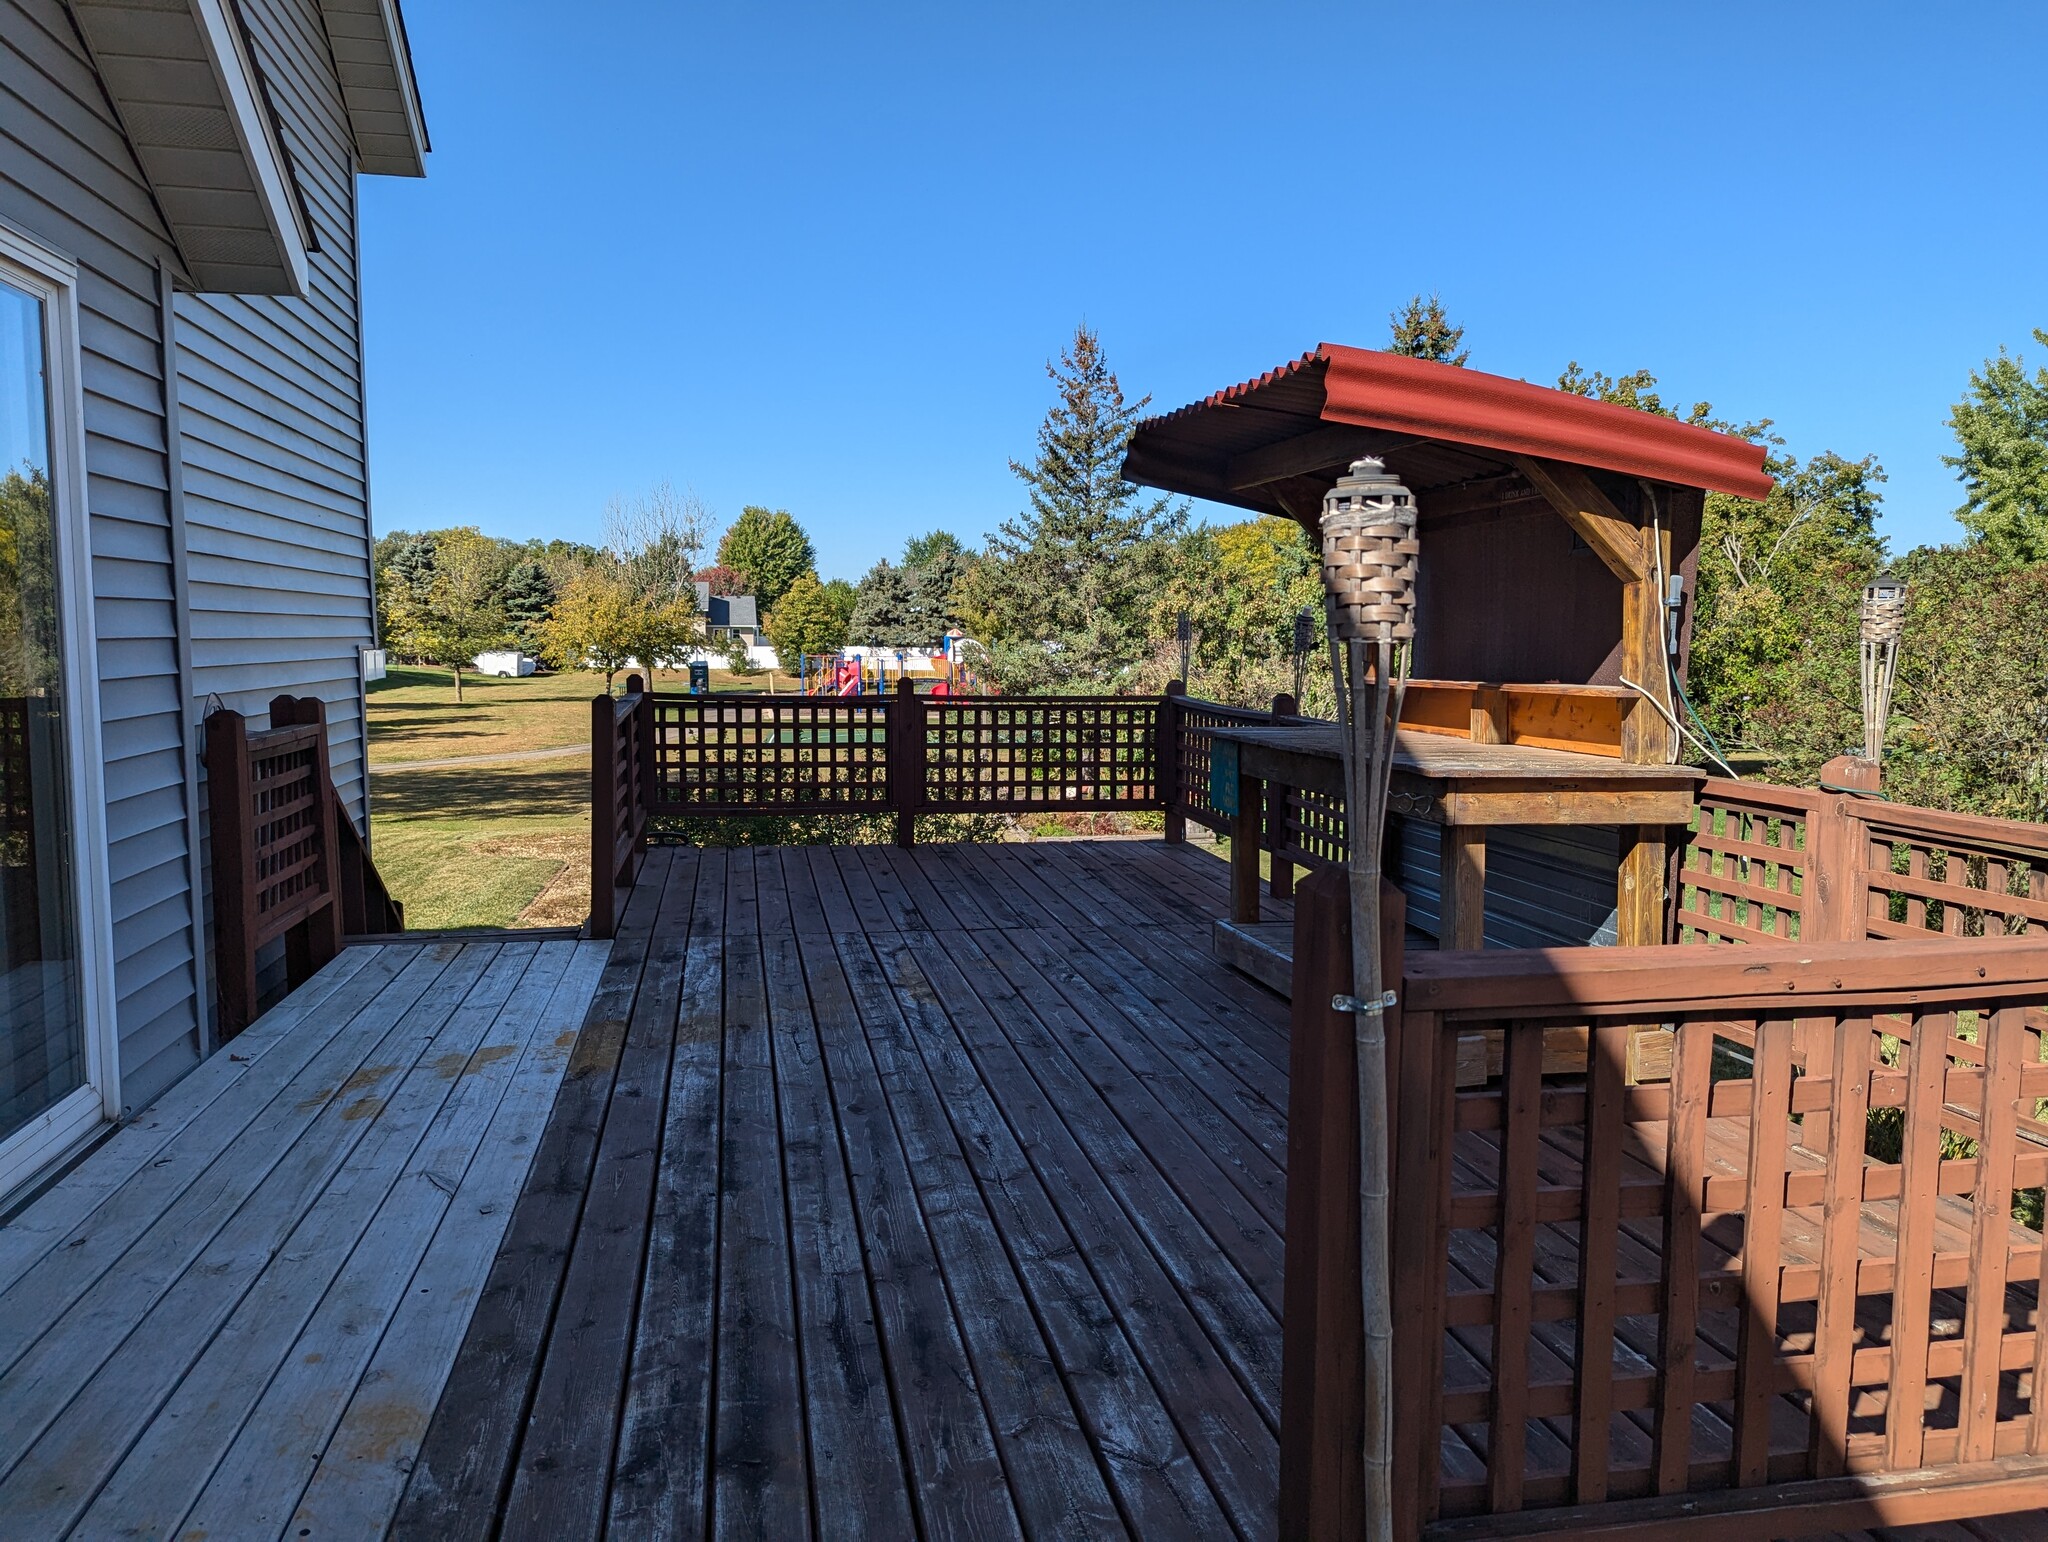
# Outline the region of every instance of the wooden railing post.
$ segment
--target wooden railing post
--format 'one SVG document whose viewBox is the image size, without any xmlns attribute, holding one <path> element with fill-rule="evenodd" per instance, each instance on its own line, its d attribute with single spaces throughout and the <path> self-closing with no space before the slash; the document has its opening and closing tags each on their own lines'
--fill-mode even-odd
<svg viewBox="0 0 2048 1542">
<path fill-rule="evenodd" d="M 1259 871 L 1265 812 L 1264 783 L 1258 778 L 1245 775 L 1240 768 L 1237 777 L 1237 805 L 1231 828 L 1230 870 L 1231 874 L 1232 921 L 1242 924 L 1254 924 L 1260 920 Z"/>
<path fill-rule="evenodd" d="M 1359 1246 L 1359 1144 L 1355 1024 L 1331 1002 L 1351 990 L 1349 876 L 1339 867 L 1309 873 L 1298 890 L 1294 929 L 1283 1316 L 1279 1534 L 1283 1542 L 1362 1534 L 1363 1357 Z M 1404 1341 L 1426 1350 L 1440 1306 L 1422 1294 L 1430 1274 L 1419 1254 L 1404 1260 L 1412 1275 L 1395 1303 Z M 1387 1017 L 1390 1086 L 1410 1088 L 1435 1076 L 1431 1047 L 1404 1034 L 1398 1005 Z M 1385 979 L 1402 980 L 1406 901 L 1392 885 L 1383 885 L 1381 946 Z M 1426 1410 L 1413 1424 L 1396 1407 L 1395 1460 L 1426 1431 L 1430 1461 L 1436 1458 L 1435 1429 Z M 1402 1209 L 1403 1194 L 1423 1179 L 1411 1150 L 1396 1175 L 1395 1236 L 1403 1238 L 1416 1217 Z M 1398 1156 L 1411 1144 L 1411 1112 L 1427 1127 L 1434 1099 L 1413 1110 L 1397 1099 L 1396 1128 L 1386 1133 Z M 1397 1496 L 1413 1490 L 1397 1471 Z"/>
<path fill-rule="evenodd" d="M 1270 782 L 1266 787 L 1265 844 L 1270 860 L 1269 893 L 1277 900 L 1290 899 L 1294 891 L 1294 866 L 1282 854 L 1287 846 L 1287 819 L 1290 789 L 1281 782 Z M 1271 717 L 1276 725 L 1295 716 L 1298 711 L 1297 699 L 1290 693 L 1279 693 L 1272 699 Z"/>
<path fill-rule="evenodd" d="M 901 849 L 912 849 L 915 841 L 915 812 L 921 800 L 924 779 L 923 752 L 925 739 L 922 704 L 909 677 L 901 677 L 891 705 L 887 726 L 890 800 L 895 812 L 895 844 Z"/>
<path fill-rule="evenodd" d="M 1182 807 L 1183 792 L 1180 783 L 1180 742 L 1182 718 L 1182 702 L 1186 689 L 1184 681 L 1174 680 L 1168 682 L 1160 704 L 1154 750 L 1158 784 L 1164 808 L 1164 839 L 1170 843 L 1184 843 L 1186 839 L 1186 819 Z"/>
<path fill-rule="evenodd" d="M 245 721 L 241 713 L 222 707 L 208 714 L 204 722 L 215 925 L 215 944 L 219 1005 L 216 1039 L 225 1041 L 248 1026 L 256 1016 L 257 988 L 253 939 L 257 923 L 255 874 L 247 824 L 251 778 Z"/>
<path fill-rule="evenodd" d="M 616 918 L 616 862 L 617 840 L 616 817 L 618 785 L 616 701 L 607 691 L 592 700 L 591 805 L 591 906 L 588 932 L 593 939 L 610 939 L 614 934 Z"/>
</svg>

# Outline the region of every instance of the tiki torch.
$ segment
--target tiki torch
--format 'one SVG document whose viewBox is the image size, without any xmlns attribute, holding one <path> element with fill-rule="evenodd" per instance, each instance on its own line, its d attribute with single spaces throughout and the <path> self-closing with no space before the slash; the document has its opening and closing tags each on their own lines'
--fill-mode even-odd
<svg viewBox="0 0 2048 1542">
<path fill-rule="evenodd" d="M 1860 611 L 1861 631 L 1861 698 L 1864 732 L 1863 758 L 1880 763 L 1896 675 L 1898 648 L 1905 621 L 1907 584 L 1891 575 L 1880 575 L 1864 588 Z"/>
<path fill-rule="evenodd" d="M 1312 611 L 1305 608 L 1294 617 L 1292 637 L 1293 675 L 1293 694 L 1298 710 L 1302 710 L 1305 666 L 1307 658 L 1314 647 L 1314 628 Z"/>
<path fill-rule="evenodd" d="M 1346 792 L 1353 995 L 1336 998 L 1332 1006 L 1353 1016 L 1359 1101 L 1361 1273 L 1365 1394 L 1363 1447 L 1367 1537 L 1375 1542 L 1391 1540 L 1392 1425 L 1388 1111 L 1384 1011 L 1394 998 L 1382 977 L 1379 945 L 1381 858 L 1397 725 L 1412 661 L 1418 545 L 1414 502 L 1408 489 L 1375 458 L 1358 459 L 1325 496 L 1320 524 L 1331 669 L 1338 707 Z"/>
</svg>

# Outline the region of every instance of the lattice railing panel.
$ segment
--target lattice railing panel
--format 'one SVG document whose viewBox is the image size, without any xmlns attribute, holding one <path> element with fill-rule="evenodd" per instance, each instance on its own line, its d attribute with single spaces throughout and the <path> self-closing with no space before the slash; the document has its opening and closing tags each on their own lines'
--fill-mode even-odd
<svg viewBox="0 0 2048 1542">
<path fill-rule="evenodd" d="M 1136 808 L 1159 806 L 1156 752 L 1160 706 L 1153 698 L 995 698 L 931 698 L 914 704 L 924 720 L 922 808 L 935 811 Z"/>
<path fill-rule="evenodd" d="M 1729 783 L 1711 783 L 1702 789 L 1691 834 L 1681 852 L 1676 899 L 1679 942 L 1785 941 L 1800 938 L 1800 913 L 1805 908 L 1808 822 L 1816 795 L 1746 783 L 1739 792 Z"/>
<path fill-rule="evenodd" d="M 1285 789 L 1284 820 L 1278 856 L 1308 868 L 1341 865 L 1348 860 L 1347 828 L 1344 800 L 1339 796 L 1295 788 Z"/>
<path fill-rule="evenodd" d="M 1212 740 L 1209 733 L 1214 729 L 1271 724 L 1270 713 L 1181 698 L 1175 708 L 1180 727 L 1168 752 L 1174 757 L 1180 812 L 1191 821 L 1220 832 L 1228 832 L 1231 818 L 1217 811 L 1210 797 Z"/>
<path fill-rule="evenodd" d="M 272 935 L 311 898 L 325 895 L 325 875 L 321 872 L 324 788 L 321 783 L 316 728 L 298 727 L 251 735 L 249 761 L 255 909 L 260 937 Z"/>
<path fill-rule="evenodd" d="M 1866 827 L 1863 927 L 1870 937 L 1910 937 L 1932 933 L 1963 937 L 2022 935 L 2048 926 L 2048 828 L 2011 821 L 1995 821 L 1912 810 L 1911 817 L 1895 817 L 1884 804 L 1854 805 L 1851 815 Z"/>
<path fill-rule="evenodd" d="M 879 812 L 889 808 L 889 703 L 884 699 L 657 696 L 653 708 L 654 808 L 660 812 L 748 813 Z"/>
<path fill-rule="evenodd" d="M 1445 1517 L 1516 1512 L 1630 1496 L 1769 1486 L 1991 1459 L 2028 1450 L 2048 1425 L 2048 1348 L 2037 1334 L 2042 1194 L 2048 1163 L 2037 1113 L 2048 1086 L 2042 1031 L 2048 983 L 1931 987 L 1910 1014 L 1893 1016 L 1879 949 L 1858 984 L 1856 956 L 1839 946 L 1822 971 L 1841 989 L 1804 1002 L 1797 1019 L 1698 999 L 1653 1007 L 1483 1011 L 1508 1036 L 1504 1077 L 1483 1092 L 1407 1085 L 1400 1118 L 1425 1110 L 1404 1141 L 1396 1225 L 1422 1255 L 1404 1278 L 1405 1323 L 1433 1311 L 1438 1327 L 1402 1342 L 1404 1449 L 1442 1453 L 1425 1511 Z M 1627 1036 L 1645 1021 L 1677 1024 L 1668 1082 L 1627 1085 Z M 1561 1087 L 1541 1077 L 1544 1034 L 1572 1025 L 1590 1036 L 1589 1081 Z M 1436 1068 L 1454 1066 L 1460 1015 L 1409 1012 L 1403 1035 L 1430 1034 Z M 1434 1117 L 1443 1156 L 1429 1159 L 1422 1133 Z M 1770 968 L 1797 969 L 1794 950 L 1777 947 Z M 1747 977 L 1731 971 L 1726 995 L 1739 996 Z"/>
</svg>

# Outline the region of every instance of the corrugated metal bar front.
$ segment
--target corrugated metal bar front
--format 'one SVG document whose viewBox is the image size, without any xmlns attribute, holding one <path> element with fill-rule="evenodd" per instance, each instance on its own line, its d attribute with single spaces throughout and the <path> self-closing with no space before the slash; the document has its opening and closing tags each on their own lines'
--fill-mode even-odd
<svg viewBox="0 0 2048 1542">
<path fill-rule="evenodd" d="M 1619 831 L 1609 826 L 1546 826 L 1542 827 L 1496 827 L 1488 831 L 1485 940 L 1489 947 L 1613 945 L 1616 941 L 1616 892 L 1620 850 Z M 1393 879 L 1409 898 L 1409 927 L 1437 937 L 1440 923 L 1440 826 L 1395 816 L 1389 846 Z"/>
</svg>

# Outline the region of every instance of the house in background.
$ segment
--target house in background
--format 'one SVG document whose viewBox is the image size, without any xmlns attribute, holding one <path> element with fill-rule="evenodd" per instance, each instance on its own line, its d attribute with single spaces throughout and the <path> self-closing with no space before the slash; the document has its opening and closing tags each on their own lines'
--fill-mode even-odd
<svg viewBox="0 0 2048 1542">
<path fill-rule="evenodd" d="M 780 668 L 774 648 L 762 641 L 758 602 L 755 596 L 720 596 L 712 594 L 709 581 L 700 579 L 695 584 L 699 614 L 704 618 L 707 646 L 696 651 L 692 657 L 716 664 L 728 658 L 736 641 L 745 647 L 749 661 L 757 668 Z"/>
<path fill-rule="evenodd" d="M 358 250 L 358 175 L 421 176 L 428 143 L 397 0 L 0 0 L 0 49 L 10 110 L 0 122 L 0 676 L 0 867 L 0 1199 L 106 1124 L 147 1104 L 212 1050 L 207 810 L 198 725 L 215 699 L 262 724 L 273 695 L 317 696 L 327 708 L 333 781 L 349 818 L 367 830 L 362 659 L 374 644 Z"/>
</svg>

